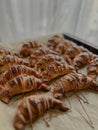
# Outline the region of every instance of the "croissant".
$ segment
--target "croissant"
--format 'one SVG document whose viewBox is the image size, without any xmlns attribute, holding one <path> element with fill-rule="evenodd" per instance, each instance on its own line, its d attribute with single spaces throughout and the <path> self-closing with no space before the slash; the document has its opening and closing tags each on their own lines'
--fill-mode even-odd
<svg viewBox="0 0 98 130">
<path fill-rule="evenodd" d="M 0 61 L 0 72 L 2 73 L 7 70 L 7 69 L 13 65 L 24 65 L 29 66 L 29 62 L 23 59 L 16 56 L 6 55 L 8 56 L 6 56 L 2 59 Z"/>
<path fill-rule="evenodd" d="M 52 63 L 48 66 L 47 67 L 45 71 L 43 72 L 42 77 L 43 82 L 47 82 L 47 83 L 52 80 L 60 76 L 70 73 L 76 71 L 73 69 L 75 68 L 71 66 L 66 64 L 67 63 L 56 61 Z"/>
<path fill-rule="evenodd" d="M 37 70 L 41 69 L 39 70 L 45 70 L 46 67 L 51 63 L 55 61 L 62 61 L 64 59 L 58 56 L 59 55 L 48 54 L 44 56 L 35 64 L 36 71 Z"/>
<path fill-rule="evenodd" d="M 57 35 L 55 35 L 50 39 L 47 41 L 49 42 L 48 47 L 51 48 L 53 50 L 54 50 L 60 55 L 64 53 L 69 47 L 73 46 L 73 42 L 69 41 L 70 40 L 65 40 L 64 38 Z"/>
<path fill-rule="evenodd" d="M 66 40 L 64 38 L 59 36 L 60 35 L 55 35 L 51 37 L 48 41 L 48 45 L 47 46 L 52 49 L 56 48 L 58 44 L 64 42 Z"/>
<path fill-rule="evenodd" d="M 34 50 L 42 46 L 38 41 L 28 41 L 28 43 L 22 45 L 24 46 L 21 47 L 20 54 L 21 56 L 26 57 L 31 55 Z"/>
<path fill-rule="evenodd" d="M 66 50 L 64 54 L 65 59 L 67 55 L 68 56 L 69 56 L 70 59 L 72 59 L 76 57 L 79 53 L 89 51 L 83 47 L 75 45 L 74 43 L 73 45 Z"/>
<path fill-rule="evenodd" d="M 87 72 L 88 76 L 94 79 L 96 79 L 98 74 L 98 57 L 94 59 L 89 63 L 89 64 L 87 68 Z"/>
<path fill-rule="evenodd" d="M 12 66 L 6 71 L 2 74 L 1 75 L 0 80 L 0 84 L 4 85 L 5 84 L 13 78 L 14 78 L 21 74 L 31 75 L 35 75 L 34 76 L 39 78 L 40 77 L 41 77 L 39 73 L 35 70 L 31 68 L 24 65 L 14 65 L 16 66 Z"/>
<path fill-rule="evenodd" d="M 24 129 L 26 125 L 31 123 L 32 122 L 33 122 L 38 118 L 44 115 L 45 111 L 46 111 L 51 108 L 54 109 L 54 108 L 58 109 L 62 111 L 68 111 L 69 109 L 64 105 L 63 104 L 61 101 L 49 96 L 39 95 L 32 95 L 34 96 L 29 96 L 25 98 L 24 99 L 23 101 L 19 106 L 14 118 L 14 128 L 17 130 L 24 130 Z"/>
<path fill-rule="evenodd" d="M 45 47 L 41 48 L 43 47 L 39 48 L 36 50 L 34 52 L 30 57 L 29 59 L 31 66 L 34 66 L 36 62 L 37 64 L 37 60 L 38 62 L 39 60 L 40 59 L 44 56 L 48 54 L 56 54 L 54 55 L 58 54 L 52 50 L 48 48 L 43 48 Z"/>
<path fill-rule="evenodd" d="M 42 83 L 41 79 L 39 79 L 33 76 L 25 75 L 20 75 L 16 77 L 8 82 L 3 86 L 1 84 L 0 89 L 0 98 L 3 102 L 8 103 L 11 98 L 15 95 L 23 93 L 32 91 L 33 90 L 38 90 L 49 91 L 50 89 L 51 88 L 47 85 L 43 83 Z"/>
<path fill-rule="evenodd" d="M 54 88 L 53 93 L 54 97 L 61 100 L 65 92 L 66 92 L 70 91 L 75 90 L 73 91 L 78 90 L 89 88 L 98 89 L 98 84 L 93 80 L 92 79 L 92 78 L 85 76 L 87 75 L 76 73 L 70 73 L 70 74 L 63 76 L 61 79 L 56 82 Z"/>
<path fill-rule="evenodd" d="M 10 55 L 14 56 L 15 54 L 15 56 L 19 56 L 19 54 L 11 50 L 5 49 L 0 49 L 0 59 L 4 58 L 6 55 Z"/>
<path fill-rule="evenodd" d="M 73 65 L 76 69 L 80 69 L 81 68 L 85 66 L 83 65 L 88 65 L 86 64 L 90 63 L 91 60 L 94 59 L 94 55 L 92 53 L 88 52 L 83 52 L 81 53 L 75 57 L 73 61 Z"/>
<path fill-rule="evenodd" d="M 65 42 L 61 43 L 58 45 L 57 46 L 55 49 L 55 50 L 59 55 L 63 54 L 66 50 L 72 46 L 73 44 L 66 40 Z"/>
</svg>

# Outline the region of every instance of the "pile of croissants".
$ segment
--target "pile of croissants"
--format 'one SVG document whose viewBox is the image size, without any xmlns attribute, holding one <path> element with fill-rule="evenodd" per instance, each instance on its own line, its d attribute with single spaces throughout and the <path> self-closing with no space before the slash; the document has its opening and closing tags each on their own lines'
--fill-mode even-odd
<svg viewBox="0 0 98 130">
<path fill-rule="evenodd" d="M 98 84 L 96 80 L 98 73 L 98 56 L 94 54 L 87 49 L 72 42 L 58 35 L 54 35 L 47 41 L 46 45 L 43 44 L 37 41 L 28 41 L 27 43 L 23 44 L 20 51 L 19 52 L 15 52 L 11 50 L 4 49 L 0 49 L 0 100 L 7 104 L 9 103 L 12 98 L 16 95 L 22 94 L 33 91 L 42 91 L 46 92 L 51 90 L 51 84 L 54 79 L 57 79 L 54 81 L 53 88 L 53 96 L 47 96 L 42 94 L 38 95 L 32 95 L 25 97 L 21 103 L 20 104 L 15 115 L 13 123 L 15 129 L 18 130 L 24 130 L 26 125 L 30 123 L 33 123 L 35 120 L 43 115 L 45 111 L 51 108 L 55 108 L 60 110 L 63 111 L 68 111 L 69 109 L 63 104 L 62 100 L 65 93 L 69 91 L 76 90 L 89 89 L 94 90 L 98 90 Z M 80 73 L 80 71 L 79 70 L 87 65 L 87 74 Z"/>
</svg>

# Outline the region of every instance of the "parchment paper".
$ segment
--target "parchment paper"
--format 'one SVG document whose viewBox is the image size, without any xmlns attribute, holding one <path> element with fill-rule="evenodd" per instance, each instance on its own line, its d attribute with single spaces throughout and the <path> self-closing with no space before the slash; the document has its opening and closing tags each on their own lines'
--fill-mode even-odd
<svg viewBox="0 0 98 130">
<path fill-rule="evenodd" d="M 92 130 L 93 128 L 90 127 L 83 118 L 79 112 L 80 112 L 88 119 L 78 99 L 74 94 L 73 96 L 66 98 L 66 96 L 63 100 L 63 103 L 71 109 L 71 112 L 66 113 L 62 114 L 61 112 L 61 114 L 57 111 L 54 110 L 46 112 L 46 113 L 44 116 L 44 117 L 49 116 L 49 113 L 56 114 L 57 116 L 52 118 L 50 122 L 50 127 L 47 127 L 44 121 L 43 122 L 43 117 L 42 117 L 33 124 L 33 130 Z M 20 96 L 16 96 L 11 100 L 9 104 L 4 104 L 4 103 L 0 101 L 0 130 L 14 130 L 13 123 L 14 116 L 18 106 L 20 104 L 21 100 L 21 99 L 16 101 L 14 100 Z M 98 130 L 98 94 L 93 92 L 87 91 L 83 91 L 81 92 L 77 92 L 78 95 L 84 94 L 83 95 L 88 99 L 89 103 L 90 104 L 83 103 L 83 106 L 85 106 L 85 108 L 92 121 L 94 125 L 94 129 L 96 130 Z M 3 48 L 9 48 L 15 50 L 17 50 L 21 48 L 21 45 L 25 42 L 23 41 L 24 42 L 6 43 L 0 43 L 0 47 Z M 33 38 L 44 42 L 44 45 L 49 37 L 40 37 L 36 38 Z M 25 130 L 31 130 L 31 129 L 28 125 Z M 40 94 L 44 92 L 37 92 L 37 94 L 40 93 Z M 44 93 L 45 95 L 49 94 L 49 93 Z M 35 91 L 34 93 L 30 93 L 32 94 L 36 94 Z M 71 93 L 67 94 L 70 95 L 71 95 Z M 51 95 L 52 95 L 51 91 L 50 93 Z"/>
</svg>

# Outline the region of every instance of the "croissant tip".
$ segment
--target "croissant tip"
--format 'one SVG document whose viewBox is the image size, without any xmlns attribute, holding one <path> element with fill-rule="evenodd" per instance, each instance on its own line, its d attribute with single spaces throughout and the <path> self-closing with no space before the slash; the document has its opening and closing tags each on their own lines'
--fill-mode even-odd
<svg viewBox="0 0 98 130">
<path fill-rule="evenodd" d="M 21 124 L 14 124 L 14 128 L 17 130 L 24 130 L 24 126 Z"/>
</svg>

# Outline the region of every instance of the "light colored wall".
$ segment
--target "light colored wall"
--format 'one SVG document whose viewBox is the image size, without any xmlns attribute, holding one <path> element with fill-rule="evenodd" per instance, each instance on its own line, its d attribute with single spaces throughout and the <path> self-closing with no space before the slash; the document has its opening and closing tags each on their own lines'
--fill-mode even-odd
<svg viewBox="0 0 98 130">
<path fill-rule="evenodd" d="M 25 38 L 30 38 L 39 35 L 43 35 L 52 33 L 57 32 L 68 32 L 78 36 L 91 42 L 96 43 L 98 42 L 98 0 L 0 0 L 0 40 L 3 41 L 13 41 L 18 39 L 19 40 Z"/>
</svg>

